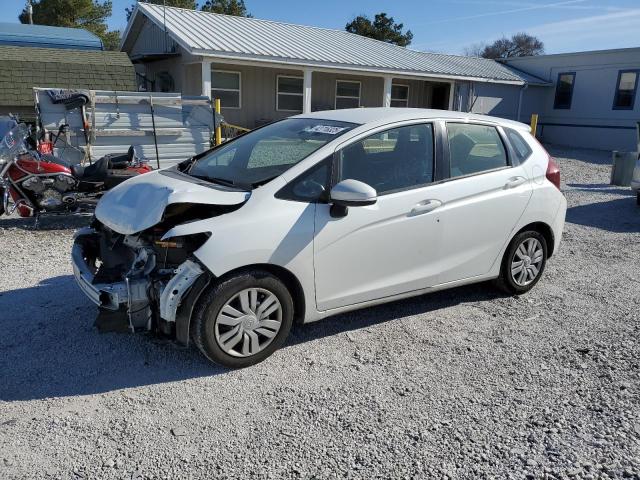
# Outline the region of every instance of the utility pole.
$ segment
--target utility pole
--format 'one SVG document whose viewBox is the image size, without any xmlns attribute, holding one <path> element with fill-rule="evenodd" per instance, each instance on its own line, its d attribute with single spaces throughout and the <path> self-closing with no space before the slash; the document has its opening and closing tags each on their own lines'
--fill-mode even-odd
<svg viewBox="0 0 640 480">
<path fill-rule="evenodd" d="M 27 7 L 26 5 L 28 16 L 29 24 L 33 24 L 33 7 L 31 1 L 32 0 L 27 0 Z"/>
</svg>

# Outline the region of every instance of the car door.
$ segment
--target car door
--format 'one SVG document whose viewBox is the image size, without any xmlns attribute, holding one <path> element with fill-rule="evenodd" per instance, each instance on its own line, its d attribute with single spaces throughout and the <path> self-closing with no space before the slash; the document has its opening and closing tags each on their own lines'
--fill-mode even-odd
<svg viewBox="0 0 640 480">
<path fill-rule="evenodd" d="M 515 226 L 522 215 L 532 195 L 532 187 L 527 174 L 514 155 L 509 154 L 510 149 L 502 131 L 497 126 L 475 123 L 446 122 L 445 165 L 449 172 L 449 179 L 444 184 L 439 197 L 444 205 L 437 211 L 442 228 L 441 269 L 440 284 L 487 274 L 496 261 L 503 247 L 508 241 Z"/>
<path fill-rule="evenodd" d="M 357 140 L 339 149 L 334 156 L 334 184 L 344 179 L 355 179 L 368 184 L 376 189 L 378 196 L 377 202 L 371 206 L 349 207 L 345 217 L 333 217 L 331 204 L 317 204 L 315 217 L 314 264 L 317 308 L 322 311 L 391 296 L 429 286 L 436 282 L 437 274 L 431 266 L 439 251 L 441 230 L 433 214 L 439 205 L 438 199 L 432 198 L 430 191 L 434 176 L 436 144 L 433 123 L 421 123 L 390 128 Z"/>
</svg>

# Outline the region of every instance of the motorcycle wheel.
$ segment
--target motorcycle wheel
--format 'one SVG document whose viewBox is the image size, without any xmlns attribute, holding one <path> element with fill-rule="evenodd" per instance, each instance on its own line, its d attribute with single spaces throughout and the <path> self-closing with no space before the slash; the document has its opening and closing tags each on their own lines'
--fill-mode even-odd
<svg viewBox="0 0 640 480">
<path fill-rule="evenodd" d="M 0 216 L 1 216 L 5 213 L 4 206 L 4 188 L 1 188 L 0 186 Z"/>
</svg>

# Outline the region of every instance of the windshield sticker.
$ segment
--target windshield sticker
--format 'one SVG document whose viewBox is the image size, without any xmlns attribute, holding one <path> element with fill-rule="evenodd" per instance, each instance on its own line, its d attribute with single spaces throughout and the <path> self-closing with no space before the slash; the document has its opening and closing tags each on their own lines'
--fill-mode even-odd
<svg viewBox="0 0 640 480">
<path fill-rule="evenodd" d="M 346 129 L 346 127 L 340 127 L 324 125 L 317 125 L 312 127 L 306 127 L 304 131 L 310 133 L 320 133 L 332 135 L 336 135 Z"/>
</svg>

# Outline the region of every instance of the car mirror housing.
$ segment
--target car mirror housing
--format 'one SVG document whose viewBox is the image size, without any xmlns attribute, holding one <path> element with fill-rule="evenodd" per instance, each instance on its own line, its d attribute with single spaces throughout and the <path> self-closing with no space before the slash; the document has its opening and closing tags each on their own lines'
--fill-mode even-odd
<svg viewBox="0 0 640 480">
<path fill-rule="evenodd" d="M 335 185 L 331 190 L 330 195 L 330 199 L 333 204 L 346 207 L 351 206 L 365 206 L 375 204 L 377 200 L 377 193 L 375 189 L 368 184 L 352 179 L 346 179 Z"/>
</svg>

